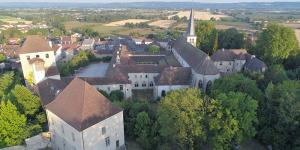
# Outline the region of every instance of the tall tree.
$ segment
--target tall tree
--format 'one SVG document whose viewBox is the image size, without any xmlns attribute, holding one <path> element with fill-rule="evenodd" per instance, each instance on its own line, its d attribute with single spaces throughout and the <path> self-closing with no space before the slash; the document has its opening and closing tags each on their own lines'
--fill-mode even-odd
<svg viewBox="0 0 300 150">
<path fill-rule="evenodd" d="M 288 77 L 285 70 L 284 69 L 282 65 L 273 65 L 271 66 L 266 70 L 265 75 L 265 79 L 264 79 L 266 83 L 267 86 L 269 82 L 271 82 L 275 84 L 280 83 L 286 80 L 288 80 Z"/>
<path fill-rule="evenodd" d="M 182 149 L 193 149 L 195 144 L 195 140 L 203 135 L 204 135 L 204 131 L 202 127 L 204 116 L 204 112 L 200 109 L 203 108 L 203 103 L 200 93 L 198 89 L 189 89 L 183 90 L 173 91 L 167 94 L 165 98 L 161 101 L 158 112 L 158 121 L 161 127 L 160 132 L 161 135 L 166 142 L 170 143 L 175 146 L 179 146 Z"/>
<path fill-rule="evenodd" d="M 263 143 L 271 145 L 275 149 L 295 149 L 299 146 L 300 136 L 300 124 L 299 126 L 300 118 L 300 81 L 290 81 L 288 80 L 276 85 L 270 83 L 265 91 L 266 99 L 264 102 L 260 104 L 259 113 L 259 121 L 260 123 L 258 133 L 258 137 Z"/>
<path fill-rule="evenodd" d="M 294 30 L 288 27 L 285 27 L 281 25 L 275 24 L 270 24 L 266 27 L 268 28 L 262 32 L 259 37 L 257 41 L 256 50 L 257 55 L 259 55 L 263 57 L 269 64 L 276 63 L 282 63 L 282 61 L 290 56 L 290 55 L 299 53 L 298 47 L 298 43 Z"/>
<path fill-rule="evenodd" d="M 21 113 L 23 113 L 28 116 L 32 116 L 34 117 L 36 113 L 40 110 L 41 106 L 40 99 L 32 93 L 25 87 L 21 85 L 16 85 L 14 89 L 12 91 L 12 95 L 14 99 L 17 104 L 17 106 L 19 109 Z"/>
<path fill-rule="evenodd" d="M 237 49 L 244 48 L 245 46 L 244 34 L 239 32 L 238 30 L 234 28 L 231 28 L 224 31 L 219 31 L 219 48 L 232 49 Z"/>
<path fill-rule="evenodd" d="M 151 143 L 152 139 L 150 139 L 151 125 L 150 119 L 147 113 L 143 111 L 137 114 L 135 126 L 134 130 L 135 134 L 137 137 L 137 142 L 139 142 L 145 150 L 146 149 L 151 149 Z"/>
<path fill-rule="evenodd" d="M 196 27 L 197 43 L 197 47 L 206 52 L 207 53 L 211 52 L 213 47 L 214 48 L 217 47 L 213 44 L 215 44 L 215 39 L 217 38 L 216 33 L 217 35 L 214 23 L 210 21 L 199 21 Z"/>
<path fill-rule="evenodd" d="M 212 86 L 211 91 L 211 95 L 215 98 L 218 94 L 222 93 L 235 92 L 240 92 L 248 94 L 248 95 L 257 100 L 259 100 L 263 99 L 263 94 L 260 89 L 257 88 L 257 85 L 255 81 L 248 78 L 241 74 L 232 74 L 234 75 L 229 75 L 222 78 L 216 80 Z"/>
<path fill-rule="evenodd" d="M 12 72 L 8 72 L 0 76 L 0 101 L 2 97 L 3 99 L 3 96 L 7 95 L 11 89 L 12 88 L 13 88 L 15 82 L 14 81 L 14 73 Z"/>
<path fill-rule="evenodd" d="M 8 100 L 7 102 L 2 101 L 0 105 L 0 147 L 11 146 L 18 145 L 22 144 L 25 138 L 27 138 L 28 134 L 26 126 L 26 117 L 18 112 L 16 107 Z"/>
</svg>

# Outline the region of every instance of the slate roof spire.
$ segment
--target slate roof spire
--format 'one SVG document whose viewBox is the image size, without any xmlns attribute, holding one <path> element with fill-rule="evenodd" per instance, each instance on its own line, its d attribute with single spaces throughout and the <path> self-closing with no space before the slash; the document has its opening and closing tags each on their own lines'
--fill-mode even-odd
<svg viewBox="0 0 300 150">
<path fill-rule="evenodd" d="M 189 21 L 187 32 L 187 36 L 195 36 L 195 32 L 194 17 L 194 11 L 195 10 L 191 9 Z"/>
</svg>

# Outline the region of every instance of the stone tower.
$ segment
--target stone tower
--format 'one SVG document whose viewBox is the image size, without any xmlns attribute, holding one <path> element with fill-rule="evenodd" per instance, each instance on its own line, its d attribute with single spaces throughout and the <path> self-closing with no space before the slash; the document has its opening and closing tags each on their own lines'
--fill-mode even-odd
<svg viewBox="0 0 300 150">
<path fill-rule="evenodd" d="M 189 22 L 186 34 L 186 38 L 187 42 L 194 46 L 195 47 L 196 47 L 197 35 L 196 37 L 195 32 L 194 17 L 194 13 L 193 9 L 191 9 Z"/>
</svg>

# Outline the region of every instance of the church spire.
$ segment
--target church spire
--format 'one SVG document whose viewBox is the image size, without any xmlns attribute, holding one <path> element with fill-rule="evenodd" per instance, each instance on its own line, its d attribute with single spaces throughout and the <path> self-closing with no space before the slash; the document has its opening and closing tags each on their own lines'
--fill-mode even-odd
<svg viewBox="0 0 300 150">
<path fill-rule="evenodd" d="M 193 9 L 191 9 L 189 22 L 188 27 L 186 33 L 186 38 L 187 42 L 194 46 L 195 48 L 197 45 L 197 37 L 195 33 L 194 17 L 194 13 Z"/>
<path fill-rule="evenodd" d="M 193 9 L 191 9 L 189 21 L 187 32 L 187 36 L 194 36 L 195 34 L 194 18 L 194 13 Z"/>
</svg>

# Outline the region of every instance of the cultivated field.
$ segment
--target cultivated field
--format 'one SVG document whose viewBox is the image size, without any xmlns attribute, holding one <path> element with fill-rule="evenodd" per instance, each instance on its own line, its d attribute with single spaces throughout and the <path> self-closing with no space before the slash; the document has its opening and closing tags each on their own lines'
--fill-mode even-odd
<svg viewBox="0 0 300 150">
<path fill-rule="evenodd" d="M 213 14 L 209 12 L 199 11 L 194 11 L 194 18 L 197 20 L 210 20 L 211 18 L 215 18 L 216 20 L 220 20 L 220 18 L 223 18 L 228 17 L 230 16 L 215 14 Z M 176 14 L 168 16 L 169 19 L 177 15 L 177 16 L 181 17 L 179 18 L 185 17 L 189 18 L 190 12 L 191 11 L 180 11 Z"/>
<path fill-rule="evenodd" d="M 18 18 L 7 16 L 0 16 L 0 21 L 11 24 L 13 24 L 22 23 L 20 22 L 27 24 L 31 24 L 32 22 L 33 21 L 29 21 L 19 18 Z"/>
<path fill-rule="evenodd" d="M 177 22 L 174 20 L 159 20 L 149 23 L 150 26 L 153 26 L 161 28 L 169 28 L 170 27 L 175 23 Z"/>
<path fill-rule="evenodd" d="M 125 20 L 117 21 L 106 24 L 104 25 L 107 26 L 122 26 L 126 24 L 127 23 L 131 23 L 135 24 L 144 22 L 148 22 L 150 20 L 142 19 L 127 19 Z"/>
</svg>

